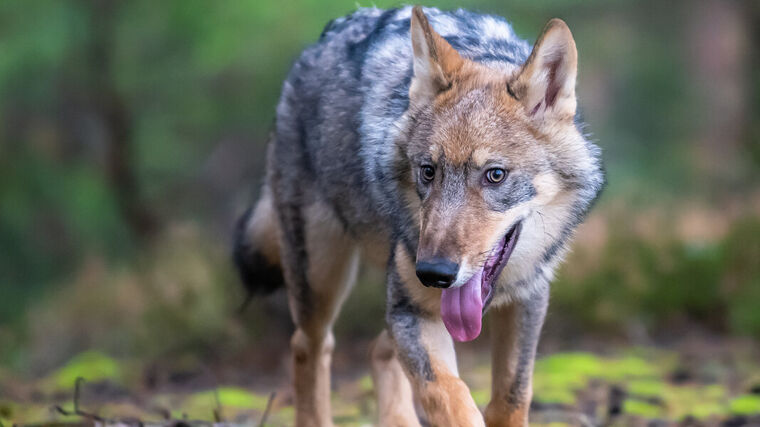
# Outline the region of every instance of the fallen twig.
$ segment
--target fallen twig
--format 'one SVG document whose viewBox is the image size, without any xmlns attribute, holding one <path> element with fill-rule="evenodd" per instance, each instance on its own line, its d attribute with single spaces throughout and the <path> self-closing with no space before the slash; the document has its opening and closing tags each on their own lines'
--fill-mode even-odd
<svg viewBox="0 0 760 427">
<path fill-rule="evenodd" d="M 218 388 L 214 388 L 214 395 L 216 403 L 216 407 L 213 410 L 213 416 L 216 423 L 221 423 L 222 421 L 222 409 L 221 402 L 219 396 Z"/>
<path fill-rule="evenodd" d="M 92 420 L 102 422 L 106 422 L 106 420 L 98 415 L 84 411 L 79 408 L 79 404 L 81 384 L 85 381 L 83 377 L 79 377 L 76 379 L 73 400 L 74 408 L 74 412 L 66 410 L 59 405 L 55 405 L 54 409 L 61 414 L 67 416 L 76 415 L 91 419 Z"/>
<path fill-rule="evenodd" d="M 54 410 L 59 413 L 66 416 L 79 416 L 102 425 L 131 425 L 142 427 L 146 424 L 143 420 L 135 418 L 105 418 L 97 414 L 86 411 L 80 408 L 81 393 L 82 385 L 86 380 L 81 377 L 76 379 L 73 400 L 73 411 L 65 409 L 59 405 L 52 406 Z M 183 414 L 183 419 L 172 419 L 170 411 L 165 409 L 161 412 L 167 425 L 174 427 L 188 427 L 192 425 L 207 426 L 226 423 L 222 415 L 222 406 L 218 391 L 219 390 L 215 390 L 216 407 L 213 411 L 214 422 L 195 420 L 187 420 L 187 414 Z M 267 419 L 271 411 L 276 392 L 272 392 L 269 396 L 267 404 L 258 425 L 260 427 L 264 427 Z M 0 427 L 5 427 L 1 421 Z"/>
<path fill-rule="evenodd" d="M 272 406 L 276 394 L 277 393 L 273 391 L 270 395 L 268 400 L 267 405 L 260 421 L 258 427 L 264 427 L 265 425 L 266 420 L 271 410 Z"/>
</svg>

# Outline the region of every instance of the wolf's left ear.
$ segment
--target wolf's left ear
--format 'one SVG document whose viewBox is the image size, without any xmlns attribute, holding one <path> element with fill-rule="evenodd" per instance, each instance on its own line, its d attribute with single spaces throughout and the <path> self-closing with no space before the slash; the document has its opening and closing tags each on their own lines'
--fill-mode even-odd
<svg viewBox="0 0 760 427">
<path fill-rule="evenodd" d="M 420 6 L 415 6 L 412 11 L 410 30 L 413 53 L 413 71 L 414 75 L 410 87 L 409 95 L 411 103 L 420 105 L 431 101 L 440 93 L 450 87 L 454 75 L 462 65 L 464 61 L 455 49 L 432 28 Z"/>
<path fill-rule="evenodd" d="M 539 118 L 552 118 L 558 120 L 574 118 L 576 108 L 576 99 L 575 90 L 577 71 L 577 52 L 575 43 L 569 28 L 564 21 L 557 19 L 551 19 L 547 24 L 534 46 L 533 51 L 516 76 L 509 84 L 509 90 L 525 107 L 529 115 Z"/>
</svg>

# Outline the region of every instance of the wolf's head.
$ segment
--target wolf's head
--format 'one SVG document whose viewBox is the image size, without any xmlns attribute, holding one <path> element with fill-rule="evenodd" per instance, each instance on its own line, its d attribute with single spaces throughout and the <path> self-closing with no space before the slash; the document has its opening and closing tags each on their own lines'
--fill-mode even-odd
<svg viewBox="0 0 760 427">
<path fill-rule="evenodd" d="M 452 336 L 459 340 L 472 340 L 480 333 L 482 314 L 493 298 L 499 302 L 529 294 L 533 283 L 547 283 L 568 239 L 602 186 L 603 179 L 596 147 L 587 142 L 575 124 L 577 53 L 571 32 L 563 21 L 555 19 L 548 23 L 525 63 L 509 72 L 493 69 L 464 58 L 432 28 L 421 9 L 417 6 L 412 12 L 411 35 L 414 74 L 409 93 L 410 104 L 399 145 L 411 170 L 406 172 L 409 203 L 418 207 L 420 235 L 416 259 L 417 276 L 424 285 L 443 288 L 441 314 Z"/>
</svg>

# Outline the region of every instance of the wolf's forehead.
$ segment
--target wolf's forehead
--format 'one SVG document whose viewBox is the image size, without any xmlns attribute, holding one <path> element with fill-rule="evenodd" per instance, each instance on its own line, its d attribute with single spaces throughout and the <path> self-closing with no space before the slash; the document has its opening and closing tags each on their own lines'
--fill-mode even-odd
<svg viewBox="0 0 760 427">
<path fill-rule="evenodd" d="M 511 106 L 499 103 L 491 97 L 481 95 L 479 98 L 464 97 L 449 107 L 440 111 L 436 118 L 432 131 L 430 154 L 435 161 L 443 157 L 447 163 L 458 164 L 473 163 L 481 166 L 490 160 L 504 156 L 507 152 L 519 150 L 530 139 L 530 133 L 525 124 L 520 118 L 516 111 L 512 111 Z"/>
</svg>

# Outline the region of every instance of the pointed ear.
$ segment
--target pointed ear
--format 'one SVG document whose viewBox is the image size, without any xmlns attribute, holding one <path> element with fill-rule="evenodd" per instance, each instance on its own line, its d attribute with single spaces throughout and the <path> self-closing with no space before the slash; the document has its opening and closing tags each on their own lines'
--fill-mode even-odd
<svg viewBox="0 0 760 427">
<path fill-rule="evenodd" d="M 510 91 L 525 107 L 529 114 L 537 118 L 552 118 L 556 120 L 570 119 L 574 117 L 576 109 L 575 87 L 577 72 L 577 52 L 575 43 L 569 28 L 564 21 L 557 19 L 551 19 L 547 24 L 534 46 L 533 51 L 516 76 L 509 84 Z"/>
<path fill-rule="evenodd" d="M 449 43 L 433 30 L 420 6 L 414 6 L 412 13 L 410 30 L 413 53 L 413 77 L 410 87 L 410 102 L 414 104 L 423 104 L 431 101 L 441 92 L 449 88 L 454 74 L 462 65 L 464 61 L 458 53 Z"/>
</svg>

